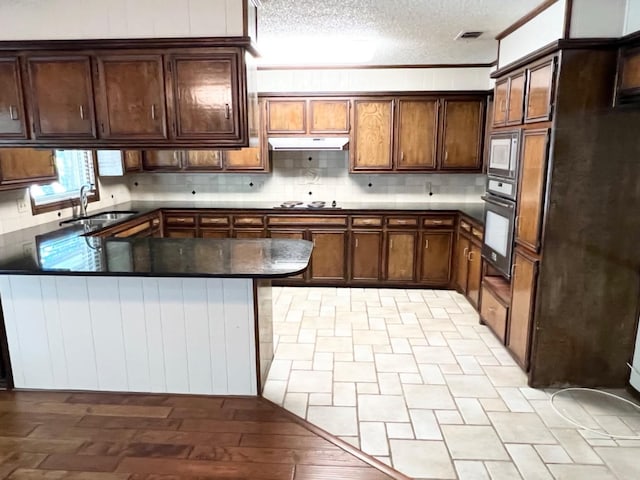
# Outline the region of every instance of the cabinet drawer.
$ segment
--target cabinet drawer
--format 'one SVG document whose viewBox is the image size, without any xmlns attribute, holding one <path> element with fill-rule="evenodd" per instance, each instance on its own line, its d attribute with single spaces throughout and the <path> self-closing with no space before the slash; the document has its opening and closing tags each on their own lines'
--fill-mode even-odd
<svg viewBox="0 0 640 480">
<path fill-rule="evenodd" d="M 402 217 L 388 217 L 386 222 L 388 227 L 418 227 L 418 218 Z"/>
<path fill-rule="evenodd" d="M 471 225 L 465 221 L 461 219 L 460 224 L 460 229 L 465 230 L 463 231 L 471 232 Z"/>
<path fill-rule="evenodd" d="M 207 227 L 219 227 L 217 226 L 223 227 L 229 225 L 229 216 L 221 216 L 201 215 L 200 218 L 200 225 Z"/>
<path fill-rule="evenodd" d="M 483 232 L 482 230 L 475 227 L 472 227 L 471 232 L 473 236 L 481 240 L 482 240 L 483 236 Z"/>
<path fill-rule="evenodd" d="M 482 320 L 486 323 L 503 342 L 505 341 L 507 321 L 507 308 L 504 306 L 496 299 L 491 290 L 483 286 L 482 290 L 481 315 Z"/>
<path fill-rule="evenodd" d="M 423 227 L 437 227 L 448 226 L 450 227 L 454 225 L 454 219 L 450 217 L 431 217 L 423 219 Z"/>
<path fill-rule="evenodd" d="M 356 217 L 352 219 L 352 227 L 382 227 L 382 217 Z"/>
<path fill-rule="evenodd" d="M 119 238 L 131 237 L 136 235 L 144 231 L 152 229 L 152 225 L 158 225 L 156 224 L 152 224 L 152 220 L 148 220 L 139 224 L 126 229 L 116 233 L 112 236 Z"/>
<path fill-rule="evenodd" d="M 347 227 L 347 217 L 341 216 L 275 216 L 268 218 L 268 224 L 281 226 L 284 225 L 303 225 L 342 226 Z"/>
<path fill-rule="evenodd" d="M 233 218 L 233 222 L 234 226 L 264 226 L 264 218 L 261 216 L 238 216 Z"/>
<path fill-rule="evenodd" d="M 191 226 L 195 226 L 196 223 L 195 216 L 187 216 L 189 215 L 181 216 L 177 216 L 169 215 L 165 217 L 165 223 L 168 225 Z"/>
</svg>

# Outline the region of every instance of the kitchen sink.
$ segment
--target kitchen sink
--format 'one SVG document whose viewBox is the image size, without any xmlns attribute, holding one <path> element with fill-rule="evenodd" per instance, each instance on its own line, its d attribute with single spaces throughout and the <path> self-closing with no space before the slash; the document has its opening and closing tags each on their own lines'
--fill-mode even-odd
<svg viewBox="0 0 640 480">
<path fill-rule="evenodd" d="M 68 224 L 77 225 L 99 226 L 118 221 L 123 220 L 138 213 L 137 211 L 108 211 L 84 217 L 74 218 L 60 222 L 60 225 Z"/>
</svg>

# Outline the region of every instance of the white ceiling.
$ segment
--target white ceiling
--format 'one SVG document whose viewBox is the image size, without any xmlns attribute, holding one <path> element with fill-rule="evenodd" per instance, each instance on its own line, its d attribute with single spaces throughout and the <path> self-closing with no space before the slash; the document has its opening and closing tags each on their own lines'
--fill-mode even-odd
<svg viewBox="0 0 640 480">
<path fill-rule="evenodd" d="M 490 63 L 497 58 L 497 42 L 493 37 L 540 4 L 542 0 L 263 0 L 258 16 L 258 46 L 264 57 L 263 64 L 337 64 L 341 63 L 379 65 Z M 479 30 L 485 32 L 478 40 L 453 40 L 461 30 Z M 371 49 L 370 55 L 342 56 L 354 41 L 359 54 Z M 314 49 L 308 42 L 324 45 L 315 53 L 308 53 Z M 296 53 L 306 49 L 305 53 L 296 58 Z"/>
</svg>

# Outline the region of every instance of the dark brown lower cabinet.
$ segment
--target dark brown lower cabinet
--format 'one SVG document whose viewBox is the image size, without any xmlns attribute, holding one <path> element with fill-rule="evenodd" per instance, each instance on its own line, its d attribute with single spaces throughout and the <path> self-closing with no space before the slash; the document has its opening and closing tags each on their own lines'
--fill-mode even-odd
<svg viewBox="0 0 640 480">
<path fill-rule="evenodd" d="M 482 270 L 481 245 L 482 232 L 480 228 L 461 221 L 461 227 L 458 232 L 455 250 L 455 277 L 454 286 L 457 290 L 465 295 L 474 308 L 478 309 L 479 305 Z M 463 223 L 466 228 L 462 228 Z"/>
<path fill-rule="evenodd" d="M 469 248 L 469 252 L 468 256 L 469 260 L 467 290 L 467 297 L 471 304 L 478 310 L 479 301 L 482 271 L 481 247 L 472 242 Z"/>
<path fill-rule="evenodd" d="M 196 229 L 166 229 L 164 235 L 165 237 L 170 238 L 196 238 Z"/>
<path fill-rule="evenodd" d="M 417 231 L 411 231 L 393 232 L 391 231 L 386 233 L 386 246 L 387 248 L 385 276 L 385 280 L 413 282 L 415 279 L 415 256 L 417 236 Z"/>
<path fill-rule="evenodd" d="M 200 231 L 200 235 L 202 238 L 206 238 L 219 239 L 229 238 L 230 231 L 228 229 L 218 230 L 207 230 L 201 229 Z"/>
<path fill-rule="evenodd" d="M 453 238 L 453 232 L 449 231 L 447 232 L 423 232 L 421 236 L 421 264 L 419 280 L 424 283 L 438 285 L 446 285 L 450 282 L 451 260 L 451 254 Z"/>
<path fill-rule="evenodd" d="M 382 242 L 382 232 L 352 232 L 351 243 L 352 251 L 351 260 L 351 278 L 355 281 L 376 281 L 380 280 L 380 262 Z"/>
<path fill-rule="evenodd" d="M 469 239 L 466 238 L 459 235 L 456 243 L 455 256 L 455 288 L 466 295 L 469 266 L 468 261 L 468 255 L 470 243 Z"/>
<path fill-rule="evenodd" d="M 346 231 L 314 230 L 310 230 L 310 238 L 314 245 L 309 270 L 309 279 L 312 283 L 314 280 L 323 281 L 331 280 L 342 281 L 346 281 Z"/>
<path fill-rule="evenodd" d="M 266 238 L 266 232 L 262 229 L 244 229 L 242 230 L 234 230 L 232 237 L 235 238 Z"/>
<path fill-rule="evenodd" d="M 511 283 L 511 312 L 509 324 L 509 332 L 507 342 L 507 346 L 523 368 L 527 370 L 529 366 L 530 343 L 536 284 L 539 260 L 529 256 L 520 251 L 516 250 L 514 257 L 514 265 Z"/>
</svg>

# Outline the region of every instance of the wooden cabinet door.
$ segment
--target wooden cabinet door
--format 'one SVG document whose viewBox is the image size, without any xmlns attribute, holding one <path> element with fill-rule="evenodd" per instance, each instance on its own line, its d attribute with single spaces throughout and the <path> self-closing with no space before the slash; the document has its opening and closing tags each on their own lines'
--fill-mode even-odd
<svg viewBox="0 0 640 480">
<path fill-rule="evenodd" d="M 446 285 L 450 282 L 451 261 L 453 237 L 453 232 L 423 232 L 421 238 L 421 258 L 420 281 L 426 283 L 433 284 Z"/>
<path fill-rule="evenodd" d="M 184 152 L 183 159 L 183 166 L 184 170 L 203 171 L 214 171 L 222 169 L 222 152 L 218 150 L 188 150 Z"/>
<path fill-rule="evenodd" d="M 23 103 L 23 99 L 19 63 L 17 58 L 0 58 L 0 139 L 12 139 L 10 138 L 22 139 L 27 138 L 27 133 Z"/>
<path fill-rule="evenodd" d="M 196 238 L 196 230 L 194 229 L 175 230 L 171 229 L 172 230 L 166 230 L 165 235 L 166 238 Z"/>
<path fill-rule="evenodd" d="M 392 170 L 392 141 L 393 119 L 393 100 L 354 100 L 354 130 L 352 135 L 351 156 L 351 166 L 353 171 L 366 170 Z"/>
<path fill-rule="evenodd" d="M 248 147 L 237 150 L 229 150 L 224 153 L 224 160 L 225 170 L 230 171 L 255 170 L 259 171 L 266 169 L 266 165 L 261 154 L 261 149 L 258 147 Z"/>
<path fill-rule="evenodd" d="M 545 185 L 549 138 L 549 129 L 541 130 L 524 130 L 522 138 L 522 143 L 520 173 L 520 181 L 518 189 L 518 195 L 515 240 L 518 244 L 526 246 L 534 251 L 539 251 L 541 240 L 541 227 L 543 218 Z"/>
<path fill-rule="evenodd" d="M 458 236 L 456 244 L 455 263 L 455 283 L 456 289 L 465 294 L 467 293 L 467 289 L 469 265 L 468 256 L 469 252 L 470 242 L 466 237 Z"/>
<path fill-rule="evenodd" d="M 234 230 L 233 234 L 233 238 L 265 238 L 266 236 L 264 229 L 241 229 L 239 230 Z"/>
<path fill-rule="evenodd" d="M 382 232 L 368 232 L 352 231 L 351 279 L 355 280 L 376 281 L 380 281 L 380 264 L 382 240 Z"/>
<path fill-rule="evenodd" d="M 167 139 L 166 125 L 165 96 L 162 57 L 158 55 L 143 55 L 117 56 L 98 56 L 98 82 L 97 95 L 99 102 L 99 118 L 101 137 L 109 139 Z"/>
<path fill-rule="evenodd" d="M 176 171 L 182 169 L 182 162 L 181 160 L 184 152 L 175 150 L 148 150 L 143 152 L 143 157 L 142 162 L 144 170 L 157 170 Z"/>
<path fill-rule="evenodd" d="M 33 134 L 36 139 L 65 138 L 91 139 L 96 137 L 90 58 L 81 56 L 71 56 L 67 57 L 31 57 L 27 59 L 27 65 L 29 77 L 30 99 L 32 112 Z"/>
<path fill-rule="evenodd" d="M 317 230 L 310 232 L 310 238 L 314 245 L 311 258 L 310 275 L 310 280 L 329 280 L 344 281 L 346 277 L 346 232 L 340 231 Z"/>
<path fill-rule="evenodd" d="M 314 134 L 336 134 L 341 133 L 348 134 L 350 130 L 350 100 L 309 100 L 309 133 Z"/>
<path fill-rule="evenodd" d="M 231 232 L 227 229 L 224 230 L 200 230 L 200 236 L 203 238 L 220 239 L 229 238 Z"/>
<path fill-rule="evenodd" d="M 204 139 L 210 140 L 219 139 L 236 139 L 240 137 L 238 89 L 238 62 L 236 54 L 220 55 L 205 56 L 172 56 L 169 61 L 170 75 L 173 87 L 174 125 L 172 126 L 175 138 L 191 140 Z"/>
<path fill-rule="evenodd" d="M 472 243 L 470 243 L 468 256 L 469 260 L 468 272 L 467 297 L 472 305 L 477 309 L 479 303 L 479 299 L 482 271 L 482 267 L 481 248 Z"/>
<path fill-rule="evenodd" d="M 123 152 L 123 158 L 124 168 L 125 172 L 136 172 L 142 170 L 142 152 L 139 150 L 127 150 Z"/>
<path fill-rule="evenodd" d="M 532 323 L 537 276 L 538 261 L 529 258 L 516 251 L 514 257 L 514 268 L 511 283 L 512 292 L 509 331 L 507 345 L 524 369 L 528 369 L 529 363 L 530 338 L 532 329 Z"/>
<path fill-rule="evenodd" d="M 415 253 L 417 232 L 387 232 L 386 279 L 385 280 L 414 282 L 415 278 Z"/>
<path fill-rule="evenodd" d="M 437 137 L 438 125 L 438 100 L 398 100 L 398 123 L 397 142 L 395 156 L 395 163 L 396 169 L 408 169 L 430 170 L 436 168 Z"/>
<path fill-rule="evenodd" d="M 525 123 L 550 120 L 551 116 L 551 107 L 553 99 L 553 94 L 555 74 L 555 59 L 551 60 L 532 68 L 528 72 L 528 76 L 526 100 Z"/>
<path fill-rule="evenodd" d="M 494 99 L 493 122 L 493 126 L 503 126 L 506 124 L 507 116 L 507 106 L 509 90 L 509 77 L 496 82 L 494 90 Z"/>
<path fill-rule="evenodd" d="M 307 129 L 306 126 L 306 100 L 266 100 L 266 131 L 270 134 L 283 134 L 294 133 L 305 134 Z"/>
<path fill-rule="evenodd" d="M 517 125 L 522 123 L 523 117 L 524 101 L 525 77 L 525 72 L 523 72 L 510 78 L 509 84 L 508 107 L 506 122 L 509 125 Z"/>
<path fill-rule="evenodd" d="M 25 184 L 43 181 L 53 181 L 57 179 L 57 174 L 54 156 L 54 152 L 50 150 L 20 149 L 0 149 L 0 182 L 2 185 L 19 184 Z"/>
<path fill-rule="evenodd" d="M 444 170 L 481 170 L 482 158 L 481 153 L 484 103 L 480 100 L 445 100 L 443 102 L 443 117 L 442 146 L 440 168 Z"/>
</svg>

